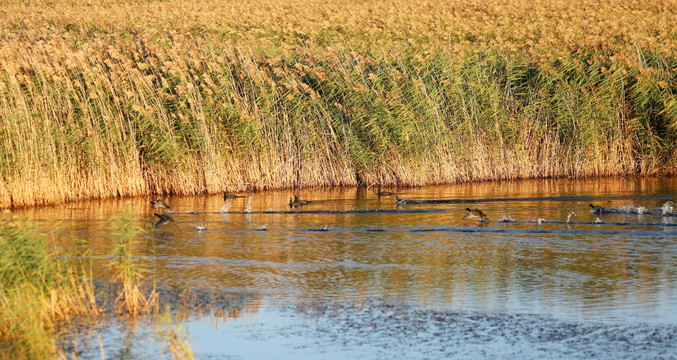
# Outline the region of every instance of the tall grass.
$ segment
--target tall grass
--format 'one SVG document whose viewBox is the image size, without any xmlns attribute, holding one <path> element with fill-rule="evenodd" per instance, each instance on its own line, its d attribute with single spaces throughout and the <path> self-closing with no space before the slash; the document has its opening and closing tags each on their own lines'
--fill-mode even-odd
<svg viewBox="0 0 677 360">
<path fill-rule="evenodd" d="M 122 282 L 122 288 L 116 300 L 117 304 L 116 309 L 118 313 L 134 316 L 156 313 L 158 312 L 158 297 L 154 282 L 152 288 L 147 294 L 142 288 L 143 283 L 150 271 L 150 266 L 147 258 L 139 254 L 143 244 L 144 229 L 133 221 L 129 215 L 119 214 L 110 219 L 112 234 L 115 239 L 112 255 L 111 266 L 114 274 L 112 280 Z"/>
<path fill-rule="evenodd" d="M 0 295 L 0 358 L 25 358 L 29 359 L 48 358 L 55 358 L 58 353 L 53 334 L 62 324 L 67 323 L 78 317 L 97 317 L 99 313 L 91 281 L 83 277 L 82 269 L 74 264 L 55 260 L 55 254 L 48 253 L 44 238 L 37 230 L 20 221 L 14 220 L 7 210 L 0 217 Z"/>
<path fill-rule="evenodd" d="M 44 359 L 67 358 L 78 354 L 67 354 L 56 341 L 59 332 L 77 320 L 84 324 L 103 320 L 103 314 L 109 305 L 100 308 L 98 304 L 107 303 L 107 294 L 95 292 L 90 272 L 91 255 L 81 251 L 75 254 L 63 254 L 58 249 L 48 248 L 44 232 L 39 231 L 27 222 L 15 219 L 9 211 L 0 213 L 0 359 Z M 160 315 L 158 295 L 155 288 L 142 290 L 142 283 L 146 282 L 151 269 L 147 259 L 139 255 L 145 230 L 132 222 L 127 215 L 121 214 L 110 219 L 111 232 L 115 239 L 111 255 L 112 280 L 122 282 L 119 292 L 110 306 L 118 315 L 133 317 L 159 315 L 159 321 L 155 324 L 158 340 L 167 342 L 167 353 L 175 359 L 193 359 L 192 349 L 182 324 L 172 322 L 172 315 L 168 310 Z"/>
<path fill-rule="evenodd" d="M 677 91 L 677 35 L 673 29 L 677 8 L 672 1 L 537 1 L 533 2 L 373 0 L 330 3 L 314 0 L 195 1 L 183 0 L 133 2 L 96 0 L 83 4 L 67 0 L 9 1 L 0 7 L 0 206 L 21 206 L 95 197 L 142 195 L 152 193 L 187 194 L 282 187 L 381 184 L 422 185 L 472 180 L 544 177 L 575 177 L 672 172 L 676 170 Z"/>
</svg>

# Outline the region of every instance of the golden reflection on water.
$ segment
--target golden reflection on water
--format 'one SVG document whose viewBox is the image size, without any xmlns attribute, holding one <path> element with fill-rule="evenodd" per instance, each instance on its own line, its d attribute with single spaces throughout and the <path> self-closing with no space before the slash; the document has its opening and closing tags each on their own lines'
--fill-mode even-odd
<svg viewBox="0 0 677 360">
<path fill-rule="evenodd" d="M 421 188 L 394 189 L 400 197 L 415 199 L 519 199 L 468 204 L 428 204 L 397 206 L 393 196 L 377 197 L 375 189 L 359 190 L 352 188 L 260 192 L 225 201 L 232 204 L 228 214 L 217 213 L 225 203 L 221 196 L 164 197 L 176 212 L 176 222 L 150 231 L 145 254 L 155 259 L 154 277 L 163 285 L 180 288 L 188 287 L 257 293 L 274 302 L 291 302 L 299 300 L 355 300 L 376 297 L 448 309 L 543 313 L 578 319 L 666 318 L 677 323 L 677 251 L 675 243 L 677 227 L 641 225 L 648 222 L 671 222 L 675 219 L 633 214 L 591 215 L 588 203 L 605 206 L 641 205 L 654 210 L 677 195 L 677 178 L 544 180 L 475 183 Z M 92 201 L 16 211 L 19 215 L 63 230 L 53 241 L 58 245 L 70 245 L 74 236 L 87 240 L 94 257 L 94 276 L 107 280 L 108 270 L 102 257 L 110 252 L 112 241 L 105 221 L 116 212 L 126 211 L 151 228 L 155 211 L 148 202 L 156 198 L 141 198 Z M 492 221 L 486 224 L 462 220 L 466 207 L 483 209 Z M 288 199 L 296 194 L 312 203 L 306 206 L 290 208 Z M 599 216 L 606 222 L 624 222 L 638 225 L 590 224 Z M 395 210 L 399 212 L 340 213 L 347 210 Z M 570 211 L 578 213 L 572 220 L 586 224 L 563 224 Z M 508 214 L 519 223 L 499 223 L 495 221 Z M 193 225 L 205 225 L 207 230 L 199 233 Z M 527 222 L 539 218 L 547 220 L 544 224 Z M 244 213 L 250 197 L 252 213 Z M 267 231 L 257 231 L 265 224 Z"/>
</svg>

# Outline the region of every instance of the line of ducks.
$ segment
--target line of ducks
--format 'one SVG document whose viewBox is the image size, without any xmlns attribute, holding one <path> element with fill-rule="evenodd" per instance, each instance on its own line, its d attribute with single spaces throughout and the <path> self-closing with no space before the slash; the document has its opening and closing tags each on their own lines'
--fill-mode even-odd
<svg viewBox="0 0 677 360">
<path fill-rule="evenodd" d="M 467 214 L 463 216 L 463 220 L 478 220 L 482 223 L 489 221 L 489 217 L 481 210 L 476 208 L 474 209 L 466 208 Z M 607 208 L 600 206 L 589 204 L 591 214 L 599 215 L 604 214 L 618 212 L 617 208 Z M 307 200 L 301 200 L 297 194 L 289 199 L 289 207 L 298 207 L 310 204 L 313 201 Z M 169 215 L 154 213 L 158 220 L 155 224 L 156 227 L 161 226 L 174 221 Z M 154 201 L 150 201 L 152 207 L 156 209 L 171 210 L 171 207 L 160 198 Z M 668 201 L 661 207 L 662 215 L 670 215 L 674 213 L 674 202 Z M 224 200 L 244 197 L 244 196 L 228 194 L 224 191 L 223 196 Z M 407 204 L 411 200 L 402 198 L 396 197 L 396 205 L 402 205 Z M 379 186 L 378 191 L 379 196 L 384 195 L 392 195 L 395 193 L 389 192 L 382 192 Z M 646 208 L 640 206 L 637 210 L 637 214 L 641 214 L 647 212 Z M 569 212 L 567 219 L 568 224 L 572 216 L 576 216 L 576 212 Z M 251 196 L 247 205 L 247 213 L 251 213 Z M 197 230 L 207 230 L 204 226 L 195 225 Z M 514 221 L 511 217 L 507 218 L 504 215 L 505 222 Z M 594 223 L 604 223 L 601 219 L 597 218 Z M 546 221 L 543 219 L 536 219 L 539 224 Z"/>
<path fill-rule="evenodd" d="M 475 208 L 476 209 L 465 208 L 469 212 L 462 218 L 465 220 L 470 220 L 477 219 L 481 222 L 485 222 L 490 221 L 488 217 L 482 210 Z M 600 206 L 589 204 L 591 214 L 599 215 L 613 213 L 625 213 L 616 208 L 607 208 Z M 667 201 L 661 208 L 661 213 L 663 216 L 668 215 L 672 215 L 674 212 L 674 203 L 671 201 Z M 635 208 L 638 214 L 642 214 L 648 212 L 647 208 L 641 207 Z M 396 197 L 397 204 L 405 204 L 409 199 L 401 199 Z M 567 223 L 569 223 L 572 216 L 576 216 L 576 212 L 570 212 L 567 217 Z M 540 224 L 547 221 L 544 219 L 537 219 L 534 221 Z M 513 219 L 504 217 L 505 221 L 502 222 L 510 222 L 515 220 Z M 604 221 L 596 217 L 595 223 L 603 223 Z"/>
<path fill-rule="evenodd" d="M 161 199 L 158 199 L 154 201 L 150 201 L 151 207 L 155 209 L 170 210 L 165 214 L 153 213 L 158 219 L 154 226 L 157 227 L 164 225 L 170 222 L 176 222 L 167 214 L 174 214 L 170 206 Z M 307 200 L 301 200 L 298 195 L 294 195 L 289 201 L 289 207 L 298 207 L 310 204 L 313 201 Z M 245 197 L 241 195 L 228 194 L 227 192 L 223 192 L 223 200 Z M 251 196 L 250 196 L 244 213 L 251 213 L 252 209 L 251 204 Z M 206 230 L 206 227 L 199 225 L 195 225 L 196 229 L 200 231 Z M 265 225 L 259 230 L 265 230 Z"/>
</svg>

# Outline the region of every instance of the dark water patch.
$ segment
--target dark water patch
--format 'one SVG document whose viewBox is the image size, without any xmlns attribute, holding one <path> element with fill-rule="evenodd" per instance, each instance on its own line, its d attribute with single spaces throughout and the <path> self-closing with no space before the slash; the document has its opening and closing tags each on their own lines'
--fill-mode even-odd
<svg viewBox="0 0 677 360">
<path fill-rule="evenodd" d="M 207 311 L 221 311 L 242 308 L 248 303 L 258 297 L 256 293 L 219 291 L 190 288 L 174 289 L 160 286 L 158 287 L 145 283 L 140 285 L 140 291 L 148 298 L 154 290 L 158 296 L 158 301 L 160 309 L 168 309 L 172 311 L 179 311 L 187 313 L 195 313 Z M 118 315 L 114 308 L 115 301 L 123 290 L 123 284 L 120 282 L 114 282 L 98 280 L 93 281 L 96 296 L 97 305 L 106 315 Z"/>
<path fill-rule="evenodd" d="M 286 305 L 254 305 L 230 312 L 217 311 L 189 316 L 185 324 L 197 358 L 209 359 L 273 358 L 285 360 L 324 359 L 476 359 L 480 358 L 527 359 L 677 359 L 677 326 L 668 324 L 621 323 L 562 320 L 547 316 L 525 313 L 446 311 L 396 303 L 380 298 L 371 298 L 356 302 L 304 302 Z M 154 340 L 153 325 L 143 320 L 131 335 L 118 323 L 111 321 L 95 328 L 90 332 L 80 332 L 80 347 L 63 347 L 67 355 L 77 352 L 78 358 L 96 359 L 101 357 L 99 345 L 106 348 L 107 355 L 119 353 L 135 359 L 161 359 L 163 346 Z"/>
<path fill-rule="evenodd" d="M 484 227 L 449 227 L 451 228 L 411 229 L 405 231 L 415 233 L 428 233 L 432 232 L 447 233 L 468 233 L 483 234 L 481 233 L 494 234 L 531 235 L 546 234 L 575 235 L 609 235 L 648 236 L 656 236 L 677 235 L 677 231 L 673 232 L 659 231 L 627 230 L 573 230 L 569 229 L 565 230 L 537 229 L 496 229 Z M 594 225 L 602 225 L 600 224 L 590 223 Z"/>
<path fill-rule="evenodd" d="M 230 211 L 226 213 L 212 212 L 206 212 L 203 214 L 268 214 L 272 215 L 277 214 L 327 214 L 335 215 L 348 214 L 406 214 L 429 213 L 442 213 L 448 211 L 445 209 L 353 209 L 349 210 L 300 210 L 278 211 L 254 211 L 250 212 L 238 211 Z"/>
<path fill-rule="evenodd" d="M 534 197 L 503 197 L 491 198 L 469 199 L 404 199 L 406 198 L 399 199 L 399 204 L 458 204 L 477 203 L 500 202 L 506 202 L 523 201 L 532 202 L 545 201 L 568 202 L 582 202 L 595 201 L 612 200 L 635 199 L 645 200 L 654 199 L 662 199 L 665 197 L 655 196 L 635 196 L 629 195 L 627 196 L 607 196 L 603 197 L 593 196 L 556 196 Z"/>
<path fill-rule="evenodd" d="M 311 320 L 309 330 L 297 330 L 299 335 L 310 333 L 317 343 L 327 342 L 342 348 L 370 346 L 379 349 L 373 358 L 415 359 L 454 358 L 567 359 L 578 358 L 615 359 L 659 358 L 668 359 L 677 359 L 677 326 L 618 323 L 603 324 L 560 320 L 545 316 L 525 314 L 461 312 L 438 311 L 403 305 L 384 304 L 378 301 L 368 301 L 360 304 L 343 304 L 311 303 L 290 307 L 296 314 Z"/>
</svg>

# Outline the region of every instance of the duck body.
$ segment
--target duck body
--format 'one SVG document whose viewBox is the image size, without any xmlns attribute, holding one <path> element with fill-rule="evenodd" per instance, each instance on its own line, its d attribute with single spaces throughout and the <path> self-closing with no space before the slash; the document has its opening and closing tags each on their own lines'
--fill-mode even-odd
<svg viewBox="0 0 677 360">
<path fill-rule="evenodd" d="M 170 209 L 170 206 L 166 204 L 163 200 L 159 199 L 158 199 L 154 201 L 150 201 L 151 204 L 153 208 L 160 209 Z"/>
<path fill-rule="evenodd" d="M 158 227 L 166 224 L 170 222 L 175 222 L 174 219 L 167 215 L 155 213 L 154 215 L 160 219 L 155 223 L 155 227 Z"/>
<path fill-rule="evenodd" d="M 411 201 L 410 199 L 404 198 L 400 198 L 396 196 L 395 198 L 396 200 L 396 204 L 399 205 L 405 205 Z"/>
<path fill-rule="evenodd" d="M 673 201 L 668 201 L 661 207 L 662 215 L 669 215 L 673 214 L 674 210 L 674 205 Z"/>
<path fill-rule="evenodd" d="M 231 194 L 228 194 L 228 193 L 224 191 L 223 194 L 223 198 L 224 200 L 228 199 L 232 199 L 239 198 L 243 197 L 243 196 Z"/>
<path fill-rule="evenodd" d="M 383 191 L 381 190 L 381 186 L 379 186 L 377 191 L 377 195 L 380 197 L 381 196 L 390 196 L 396 194 L 393 192 L 387 191 Z"/>
<path fill-rule="evenodd" d="M 593 214 L 598 214 L 596 215 L 602 214 L 606 212 L 606 210 L 605 208 L 600 206 L 596 206 L 592 204 L 588 204 L 591 208 L 590 212 Z"/>
<path fill-rule="evenodd" d="M 291 207 L 301 206 L 306 205 L 311 203 L 311 201 L 306 200 L 302 200 L 296 195 L 292 198 L 290 198 L 289 205 Z"/>
<path fill-rule="evenodd" d="M 465 220 L 479 219 L 482 223 L 489 220 L 488 216 L 482 211 L 483 210 L 466 208 L 468 212 L 463 218 Z"/>
</svg>

